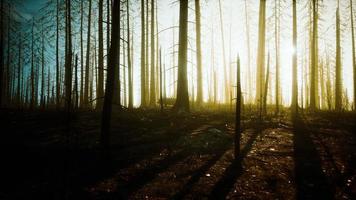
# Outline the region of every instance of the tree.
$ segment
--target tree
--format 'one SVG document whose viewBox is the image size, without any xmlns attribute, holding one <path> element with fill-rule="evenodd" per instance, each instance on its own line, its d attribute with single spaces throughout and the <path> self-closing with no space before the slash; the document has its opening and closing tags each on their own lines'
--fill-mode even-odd
<svg viewBox="0 0 356 200">
<path fill-rule="evenodd" d="M 311 50 L 311 63 L 310 84 L 310 109 L 311 111 L 315 111 L 317 107 L 317 84 L 318 80 L 317 76 L 318 62 L 317 53 L 318 49 L 317 38 L 317 33 L 318 19 L 317 15 L 318 10 L 317 7 L 318 5 L 317 0 L 313 0 L 312 3 L 313 22 L 312 29 Z"/>
<path fill-rule="evenodd" d="M 155 21 L 155 17 L 154 19 L 155 12 L 154 7 L 155 9 L 155 3 L 154 5 L 155 0 L 151 0 L 151 39 L 150 37 L 151 43 L 151 60 L 150 66 L 151 64 L 150 79 L 150 106 L 155 106 L 156 102 L 156 98 L 155 79 L 155 41 L 154 36 L 155 32 L 154 29 Z"/>
<path fill-rule="evenodd" d="M 103 100 L 102 102 L 102 100 L 104 87 L 103 88 L 104 76 L 104 53 L 103 47 L 104 49 L 103 29 L 103 0 L 99 0 L 98 3 L 98 8 L 99 12 L 98 17 L 98 41 L 99 45 L 98 54 L 98 82 L 97 84 L 98 88 L 96 89 L 97 93 L 97 105 L 96 103 L 97 109 L 101 109 Z"/>
<path fill-rule="evenodd" d="M 131 48 L 130 30 L 130 22 L 129 5 L 129 0 L 127 0 L 126 4 L 127 6 L 127 43 L 128 43 L 127 48 L 128 69 L 128 89 L 129 97 L 128 108 L 131 109 L 133 108 L 133 89 L 132 74 L 131 51 L 130 53 Z"/>
<path fill-rule="evenodd" d="M 263 89 L 262 87 L 264 82 L 265 72 L 264 66 L 265 64 L 265 34 L 266 30 L 265 29 L 265 20 L 266 16 L 265 12 L 266 8 L 266 0 L 260 0 L 259 17 L 259 25 L 258 40 L 257 59 L 256 64 L 257 62 L 256 81 L 256 103 L 260 104 L 261 109 L 262 109 L 262 105 Z"/>
<path fill-rule="evenodd" d="M 32 23 L 31 40 L 31 72 L 30 70 L 31 76 L 31 94 L 30 105 L 30 109 L 33 109 L 35 105 L 35 85 L 34 78 L 35 80 L 34 63 L 34 19 L 32 19 Z"/>
<path fill-rule="evenodd" d="M 352 43 L 352 58 L 353 74 L 354 98 L 354 110 L 356 110 L 356 62 L 355 45 L 355 39 L 353 17 L 354 16 L 353 13 L 352 0 L 350 0 L 350 11 L 351 25 Z"/>
<path fill-rule="evenodd" d="M 80 54 L 81 66 L 81 70 L 80 77 L 81 75 L 80 90 L 80 103 L 81 107 L 83 105 L 84 97 L 84 89 L 83 85 L 84 81 L 84 56 L 83 39 L 83 12 L 84 14 L 83 5 L 83 1 L 81 1 L 80 4 Z"/>
<path fill-rule="evenodd" d="M 201 43 L 201 33 L 200 8 L 200 0 L 195 0 L 195 9 L 196 29 L 196 49 L 197 69 L 197 99 L 196 101 L 198 106 L 201 105 L 201 104 L 203 100 L 203 94 L 202 75 L 202 62 Z"/>
<path fill-rule="evenodd" d="M 2 107 L 2 103 L 4 90 L 3 91 L 4 82 L 3 84 L 4 76 L 4 60 L 3 55 L 4 55 L 3 51 L 4 47 L 4 36 L 3 32 L 4 28 L 3 26 L 4 14 L 4 2 L 5 1 L 1 0 L 1 9 L 0 29 L 1 29 L 0 34 L 0 80 L 0 107 Z"/>
<path fill-rule="evenodd" d="M 339 4 L 336 10 L 336 60 L 335 79 L 335 108 L 338 112 L 339 111 L 342 109 L 342 94 L 341 75 L 341 55 L 340 36 L 340 21 L 339 8 Z"/>
<path fill-rule="evenodd" d="M 149 34 L 149 0 L 146 0 L 146 23 L 145 40 L 146 41 L 145 48 L 145 56 L 146 60 L 145 61 L 146 68 L 145 77 L 146 75 L 145 82 L 146 80 L 145 87 L 146 95 L 145 100 L 146 98 L 146 105 L 148 102 L 150 97 L 149 84 L 150 86 L 149 81 L 150 77 L 149 70 L 149 36 L 148 38 Z"/>
<path fill-rule="evenodd" d="M 296 0 L 293 0 L 293 56 L 292 61 L 293 65 L 292 70 L 292 102 L 291 109 L 292 107 L 292 112 L 296 114 L 298 110 L 298 93 L 297 74 L 297 21 Z"/>
<path fill-rule="evenodd" d="M 276 77 L 275 84 L 275 94 L 276 114 L 280 113 L 279 112 L 279 107 L 280 101 L 279 103 L 280 96 L 279 91 L 280 93 L 280 61 L 279 57 L 280 49 L 279 50 L 280 42 L 280 0 L 276 0 L 275 3 L 275 52 L 275 63 Z M 277 5 L 278 2 L 278 7 Z"/>
<path fill-rule="evenodd" d="M 56 6 L 56 106 L 58 110 L 60 103 L 60 76 L 59 51 L 59 0 L 57 0 L 56 3 L 57 3 Z"/>
<path fill-rule="evenodd" d="M 229 82 L 227 76 L 227 67 L 225 53 L 225 44 L 224 35 L 224 31 L 223 27 L 224 27 L 223 23 L 222 8 L 221 4 L 221 0 L 219 0 L 219 7 L 220 25 L 221 35 L 222 41 L 222 45 L 223 61 L 224 75 L 225 93 L 225 101 L 227 104 L 230 100 L 230 94 L 229 89 L 230 87 Z"/>
<path fill-rule="evenodd" d="M 71 106 L 71 102 L 72 82 L 72 65 L 71 67 L 72 59 L 72 48 L 71 29 L 71 0 L 66 0 L 66 27 L 66 31 L 65 38 L 66 36 L 65 51 L 65 101 L 66 99 L 65 107 L 67 111 L 69 111 Z"/>
<path fill-rule="evenodd" d="M 78 107 L 79 100 L 78 95 L 78 55 L 76 54 L 75 58 L 74 71 L 75 69 L 74 79 L 74 83 L 75 85 L 74 84 L 75 97 L 74 108 L 77 109 Z"/>
<path fill-rule="evenodd" d="M 162 75 L 162 60 L 161 49 L 160 47 L 159 54 L 159 71 L 160 79 L 159 81 L 160 85 L 159 83 L 160 87 L 160 109 L 162 113 L 163 111 L 163 93 L 162 82 L 163 84 Z"/>
<path fill-rule="evenodd" d="M 119 111 L 121 111 L 122 108 L 121 103 L 121 80 L 120 75 L 121 77 L 120 62 L 120 56 L 117 56 L 117 64 L 115 68 L 114 69 L 114 83 L 113 98 L 113 102 L 116 106 L 117 105 Z M 119 55 L 120 53 L 121 35 L 121 30 L 120 32 L 121 26 L 119 23 L 119 28 L 117 32 L 117 35 L 114 36 L 119 38 L 119 40 L 117 42 L 118 49 L 117 51 Z M 111 36 L 111 40 L 113 40 L 113 39 Z M 120 23 L 122 22 L 119 19 Z M 113 19 L 112 22 L 113 24 Z M 113 27 L 112 30 L 113 32 Z M 110 35 L 112 36 L 112 34 Z"/>
<path fill-rule="evenodd" d="M 21 31 L 19 32 L 19 36 L 18 40 L 19 38 L 18 49 L 18 68 L 17 72 L 18 74 L 17 91 L 17 98 L 16 103 L 19 105 L 21 102 L 21 91 L 20 93 L 21 89 L 20 84 L 21 68 L 21 58 L 22 52 L 21 54 L 22 44 L 22 40 Z"/>
<path fill-rule="evenodd" d="M 141 66 L 141 107 L 145 107 L 146 105 L 146 67 L 145 62 L 146 58 L 145 49 L 145 42 L 146 44 L 145 37 L 145 7 L 144 0 L 141 0 L 141 60 L 140 58 Z"/>
<path fill-rule="evenodd" d="M 41 52 L 41 100 L 40 98 L 41 107 L 44 108 L 45 100 L 44 101 L 45 96 L 44 91 L 45 93 L 44 88 L 45 83 L 44 72 L 45 59 L 44 52 L 44 41 L 43 26 L 42 29 L 41 34 L 41 38 L 42 42 L 41 40 L 42 45 Z"/>
<path fill-rule="evenodd" d="M 88 107 L 89 99 L 89 68 L 90 60 L 89 62 L 90 56 L 90 45 L 91 27 L 91 14 L 92 0 L 89 0 L 89 5 L 88 22 L 87 40 L 87 46 L 86 59 L 85 76 L 84 96 L 83 103 L 85 107 Z"/>
<path fill-rule="evenodd" d="M 117 68 L 119 64 L 118 53 L 119 55 L 119 37 L 118 37 L 120 30 L 120 0 L 113 0 L 112 13 L 111 47 L 110 47 L 108 63 L 108 70 L 107 75 L 105 92 L 103 108 L 102 112 L 101 133 L 101 144 L 104 150 L 109 154 L 110 138 L 111 117 L 112 111 L 112 107 L 115 85 L 115 72 L 117 72 Z"/>
<path fill-rule="evenodd" d="M 240 68 L 240 59 L 238 54 L 237 59 L 237 66 L 236 91 L 236 109 L 235 134 L 235 150 L 234 152 L 235 156 L 235 160 L 240 154 L 240 147 L 241 129 L 241 114 L 242 98 L 241 87 Z"/>
<path fill-rule="evenodd" d="M 247 53 L 247 59 L 248 65 L 247 63 L 248 73 L 248 89 L 249 99 L 249 103 L 252 103 L 252 86 L 251 69 L 251 56 L 250 37 L 249 20 L 248 15 L 247 4 L 247 0 L 245 0 L 244 6 L 245 10 L 245 26 L 246 32 L 245 30 L 246 35 L 246 39 Z"/>
<path fill-rule="evenodd" d="M 187 69 L 187 51 L 188 29 L 188 0 L 180 0 L 180 4 L 179 27 L 179 39 L 178 62 L 178 73 L 177 94 L 177 98 L 173 109 L 179 112 L 189 112 L 189 99 L 188 92 Z"/>
<path fill-rule="evenodd" d="M 266 115 L 267 113 L 267 100 L 269 84 L 270 70 L 270 55 L 268 51 L 267 62 L 267 69 L 265 81 L 264 85 L 263 100 L 262 99 L 263 103 L 263 114 Z"/>
</svg>

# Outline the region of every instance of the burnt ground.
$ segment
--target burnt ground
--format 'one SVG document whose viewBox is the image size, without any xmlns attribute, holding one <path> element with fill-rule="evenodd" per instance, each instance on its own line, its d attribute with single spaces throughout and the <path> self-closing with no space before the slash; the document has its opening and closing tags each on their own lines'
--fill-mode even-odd
<svg viewBox="0 0 356 200">
<path fill-rule="evenodd" d="M 234 160 L 233 151 L 234 114 L 225 112 L 200 112 L 176 116 L 167 111 L 162 113 L 150 110 L 137 110 L 120 114 L 114 114 L 111 141 L 111 159 L 103 159 L 99 146 L 100 124 L 100 113 L 80 111 L 72 115 L 71 125 L 67 126 L 64 113 L 53 111 L 25 111 L 1 110 L 0 169 L 0 199 L 226 199 L 356 199 L 356 116 L 351 113 L 341 113 L 321 112 L 314 114 L 301 114 L 293 119 L 286 112 L 278 116 L 268 116 L 261 122 L 255 113 L 244 113 L 242 124 L 243 128 L 241 146 L 241 155 Z"/>
</svg>

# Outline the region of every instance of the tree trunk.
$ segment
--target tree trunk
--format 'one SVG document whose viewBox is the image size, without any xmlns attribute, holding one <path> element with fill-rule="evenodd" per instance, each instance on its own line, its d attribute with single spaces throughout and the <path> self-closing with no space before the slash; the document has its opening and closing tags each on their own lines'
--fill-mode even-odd
<svg viewBox="0 0 356 200">
<path fill-rule="evenodd" d="M 120 15 L 117 23 L 119 23 L 119 26 L 116 34 L 115 37 L 118 37 L 117 44 L 118 48 L 117 53 L 119 54 L 117 57 L 117 64 L 115 68 L 114 69 L 114 82 L 113 99 L 113 104 L 115 104 L 120 112 L 122 110 L 121 99 L 121 78 L 120 53 L 121 35 L 121 30 L 120 32 L 121 27 L 120 23 L 121 23 L 120 19 Z M 121 10 L 120 4 L 119 2 L 119 7 Z M 112 8 L 112 12 L 114 9 L 115 8 Z M 111 41 L 111 45 L 113 44 L 112 41 Z M 113 23 L 113 18 L 112 20 L 112 25 Z M 113 40 L 113 37 L 110 39 Z M 112 26 L 112 30 L 113 32 L 113 28 Z M 112 32 L 111 35 L 112 36 L 113 36 Z"/>
<path fill-rule="evenodd" d="M 34 77 L 35 79 L 34 70 L 34 20 L 32 23 L 32 27 L 31 38 L 32 36 L 31 43 L 31 74 L 31 92 L 30 107 L 31 111 L 34 107 L 35 101 L 35 88 Z"/>
<path fill-rule="evenodd" d="M 72 94 L 71 96 L 72 84 L 72 65 L 71 67 L 72 61 L 72 48 L 71 29 L 71 0 L 66 0 L 66 35 L 65 62 L 65 101 L 66 99 L 65 107 L 68 112 L 70 111 L 71 107 L 71 102 Z"/>
<path fill-rule="evenodd" d="M 257 62 L 256 82 L 256 103 L 261 105 L 260 106 L 261 110 L 262 109 L 262 105 L 263 89 L 262 87 L 264 82 L 265 72 L 264 66 L 265 64 L 265 31 L 266 33 L 265 26 L 265 21 L 266 15 L 265 17 L 266 4 L 266 0 L 260 0 L 259 19 L 259 25 L 258 40 L 257 59 L 256 64 Z"/>
<path fill-rule="evenodd" d="M 4 2 L 5 1 L 1 0 L 1 10 L 0 29 L 0 108 L 1 108 L 3 104 L 4 92 L 4 88 L 3 88 L 5 84 L 4 83 L 4 51 L 3 53 L 4 45 L 4 36 L 3 32 L 4 28 L 3 25 L 4 13 Z"/>
<path fill-rule="evenodd" d="M 268 88 L 269 83 L 270 69 L 270 55 L 268 52 L 267 64 L 267 68 L 266 77 L 264 85 L 263 100 L 263 114 L 266 115 L 267 113 L 267 104 Z"/>
<path fill-rule="evenodd" d="M 340 20 L 339 11 L 339 7 L 338 5 L 336 12 L 336 60 L 335 79 L 335 108 L 337 111 L 341 111 L 342 107 L 342 94 L 341 75 L 341 55 L 340 36 Z"/>
<path fill-rule="evenodd" d="M 92 0 L 89 0 L 89 5 L 88 22 L 87 40 L 87 46 L 86 59 L 85 80 L 84 97 L 83 101 L 84 107 L 88 107 L 89 99 L 89 73 L 90 55 L 90 44 L 91 26 L 91 14 Z"/>
<path fill-rule="evenodd" d="M 163 95 L 162 80 L 163 82 L 162 77 L 163 79 L 162 74 L 162 61 L 161 52 L 161 48 L 159 51 L 159 72 L 160 78 L 159 82 L 160 92 L 160 108 L 162 113 L 163 111 Z"/>
<path fill-rule="evenodd" d="M 109 56 L 110 44 L 110 22 L 111 24 L 110 19 L 110 14 L 111 4 L 112 0 L 107 0 L 106 4 L 107 10 L 107 20 L 106 27 L 107 31 L 106 32 L 107 36 L 106 40 L 107 44 L 107 66 L 109 62 L 109 58 L 108 54 Z"/>
<path fill-rule="evenodd" d="M 353 73 L 353 77 L 354 95 L 354 105 L 353 109 L 356 110 L 356 62 L 355 45 L 355 40 L 354 27 L 354 23 L 353 19 L 354 15 L 353 16 L 352 0 L 350 0 L 350 12 L 351 24 L 352 42 L 352 59 Z"/>
<path fill-rule="evenodd" d="M 291 108 L 293 113 L 296 114 L 297 114 L 298 110 L 298 93 L 297 74 L 297 20 L 297 15 L 296 4 L 296 0 L 293 0 L 293 47 L 292 68 L 292 72 L 293 76 L 292 79 L 292 101 Z"/>
<path fill-rule="evenodd" d="M 74 64 L 75 70 L 75 78 L 74 82 L 75 98 L 74 108 L 77 109 L 79 105 L 78 102 L 79 104 L 78 89 L 78 57 L 76 54 L 75 59 L 75 66 Z"/>
<path fill-rule="evenodd" d="M 127 50 L 128 68 L 128 94 L 129 98 L 128 103 L 128 108 L 131 109 L 133 108 L 133 90 L 132 75 L 132 71 L 131 54 L 131 49 L 130 27 L 130 23 L 129 6 L 129 1 L 126 2 L 127 6 L 127 43 L 128 41 Z"/>
<path fill-rule="evenodd" d="M 155 62 L 155 86 L 156 92 L 155 90 L 156 98 L 156 99 L 159 98 L 159 42 L 158 25 L 158 7 L 157 0 L 153 0 L 155 1 L 155 20 L 155 29 L 156 33 L 155 35 L 156 39 L 155 41 L 156 47 L 155 51 L 156 51 L 155 57 L 156 55 Z"/>
<path fill-rule="evenodd" d="M 317 81 L 317 66 L 318 64 L 317 57 L 316 53 L 318 48 L 316 43 L 317 37 L 317 0 L 313 0 L 312 2 L 313 20 L 313 27 L 311 45 L 311 66 L 310 85 L 310 109 L 311 111 L 315 111 L 317 107 Z"/>
<path fill-rule="evenodd" d="M 11 20 L 10 15 L 7 15 L 7 52 L 7 64 L 6 66 L 7 68 L 4 80 L 5 80 L 6 85 L 2 87 L 5 89 L 3 99 L 2 101 L 7 101 L 2 103 L 4 106 L 4 103 L 8 104 L 9 103 L 10 93 L 10 50 L 11 46 L 10 43 L 11 39 L 10 34 L 10 28 Z M 8 3 L 8 11 L 10 14 L 10 3 Z M 3 13 L 5 13 L 4 11 Z M 3 18 L 2 20 L 4 20 Z M 1 104 L 0 106 L 1 108 Z M 4 57 L 3 58 L 4 60 Z M 3 83 L 4 85 L 4 82 Z"/>
<path fill-rule="evenodd" d="M 118 59 L 119 51 L 119 42 L 120 38 L 118 37 L 120 29 L 120 0 L 113 0 L 112 15 L 112 22 L 111 41 L 111 45 L 109 53 L 109 59 L 107 76 L 104 101 L 102 114 L 101 131 L 101 138 L 100 138 L 103 149 L 107 153 L 109 153 L 110 143 L 110 133 L 111 121 L 112 107 L 114 91 L 116 83 L 115 82 L 115 72 L 117 72 L 116 68 L 118 67 L 119 63 Z"/>
<path fill-rule="evenodd" d="M 196 29 L 196 47 L 197 71 L 197 97 L 196 101 L 198 106 L 200 106 L 202 104 L 203 100 L 203 96 L 202 71 L 202 62 L 201 43 L 201 32 L 200 7 L 200 0 L 195 0 L 195 9 Z"/>
<path fill-rule="evenodd" d="M 44 56 L 44 39 L 43 30 L 42 29 L 42 33 L 41 35 L 42 39 L 41 58 L 41 103 L 40 101 L 42 109 L 44 109 L 45 100 L 44 102 L 45 95 L 44 92 L 45 92 L 44 89 L 45 80 L 44 71 L 44 65 L 45 61 Z M 41 28 L 43 29 L 43 27 Z"/>
<path fill-rule="evenodd" d="M 104 50 L 103 27 L 103 0 L 99 0 L 98 3 L 98 8 L 99 12 L 98 17 L 98 41 L 99 45 L 98 54 L 98 88 L 96 89 L 97 93 L 96 95 L 97 97 L 97 101 L 96 108 L 100 110 L 102 107 L 103 99 L 102 101 L 104 86 L 103 87 L 104 77 Z"/>
<path fill-rule="evenodd" d="M 250 39 L 249 22 L 248 17 L 247 4 L 247 0 L 245 0 L 245 5 L 244 3 L 245 11 L 245 21 L 246 37 L 247 55 L 247 64 L 248 82 L 248 95 L 249 97 L 248 101 L 251 105 L 252 101 L 252 85 L 251 68 L 251 54 Z"/>
<path fill-rule="evenodd" d="M 150 77 L 149 70 L 150 72 L 149 65 L 149 38 L 148 40 L 149 32 L 149 0 L 146 0 L 146 24 L 145 41 L 146 41 L 145 48 L 145 64 L 146 68 L 145 77 L 146 75 L 145 82 L 146 80 L 145 87 L 146 95 L 145 100 L 146 98 L 146 104 L 148 104 L 150 96 L 149 85 L 150 85 L 149 79 L 150 81 L 149 75 Z"/>
<path fill-rule="evenodd" d="M 123 75 L 123 106 L 126 107 L 127 107 L 127 89 L 126 72 L 126 67 L 127 69 L 126 60 L 127 60 L 126 53 L 126 41 L 123 41 L 123 45 L 122 49 L 123 53 L 122 52 L 123 62 L 122 68 L 123 72 L 122 71 Z M 125 33 L 123 28 L 122 30 L 122 34 L 124 38 Z M 125 27 L 125 22 L 123 22 L 123 27 Z"/>
<path fill-rule="evenodd" d="M 155 20 L 154 16 L 155 12 L 154 7 L 155 9 L 154 1 L 156 0 L 151 0 L 151 40 L 151 61 L 151 67 L 150 76 L 151 74 L 150 81 L 150 106 L 153 107 L 156 105 L 156 97 L 155 80 L 155 41 L 154 36 L 155 32 L 154 30 Z"/>
<path fill-rule="evenodd" d="M 320 101 L 321 107 L 321 109 L 325 109 L 326 108 L 325 101 L 325 88 L 324 73 L 325 75 L 324 70 L 325 65 L 324 61 L 321 61 L 319 73 L 320 78 L 320 82 L 321 96 L 320 100 L 321 102 Z"/>
<path fill-rule="evenodd" d="M 60 105 L 60 72 L 59 55 L 59 0 L 57 0 L 56 17 L 56 108 L 59 109 Z"/>
<path fill-rule="evenodd" d="M 145 66 L 146 68 L 145 62 L 146 58 L 145 57 L 145 42 L 146 44 L 145 37 L 145 7 L 144 0 L 141 0 L 141 60 L 140 58 L 141 64 L 141 107 L 146 107 L 146 71 Z"/>
<path fill-rule="evenodd" d="M 280 50 L 279 51 L 280 39 L 280 15 L 280 0 L 276 0 L 275 3 L 275 57 L 276 55 L 275 60 L 276 64 L 275 65 L 276 74 L 275 87 L 275 99 L 276 109 L 275 113 L 278 114 L 279 112 L 279 107 L 280 101 L 279 103 L 280 96 L 279 91 L 280 93 L 280 64 L 279 56 Z M 277 5 L 278 2 L 278 7 Z"/>
<path fill-rule="evenodd" d="M 49 66 L 48 69 L 47 74 L 48 72 L 47 79 L 47 100 L 46 104 L 47 108 L 49 107 L 50 103 L 50 87 L 51 79 L 50 81 L 51 77 L 51 73 L 50 68 Z"/>
<path fill-rule="evenodd" d="M 81 17 L 80 20 L 80 52 L 81 68 L 80 77 L 81 75 L 80 82 L 80 107 L 84 106 L 83 105 L 84 97 L 84 89 L 83 85 L 84 81 L 84 56 L 83 39 L 83 12 L 84 14 L 83 7 L 83 1 L 81 1 L 80 6 Z"/>
<path fill-rule="evenodd" d="M 21 89 L 20 84 L 21 68 L 21 59 L 22 39 L 21 32 L 20 30 L 19 36 L 18 53 L 18 69 L 17 74 L 18 72 L 17 87 L 17 97 L 16 104 L 19 105 L 20 105 L 21 101 L 20 98 L 21 100 L 21 95 L 20 93 Z"/>
<path fill-rule="evenodd" d="M 189 99 L 188 92 L 187 69 L 187 51 L 188 29 L 188 0 L 180 0 L 180 5 L 179 28 L 179 41 L 178 64 L 178 76 L 177 93 L 177 97 L 176 102 L 174 106 L 174 109 L 179 112 L 183 111 L 189 112 Z"/>
<path fill-rule="evenodd" d="M 242 101 L 241 88 L 240 69 L 240 59 L 238 55 L 237 60 L 237 69 L 236 88 L 236 109 L 235 134 L 235 150 L 234 148 L 235 159 L 237 159 L 240 154 L 240 148 L 241 130 L 241 111 Z"/>
<path fill-rule="evenodd" d="M 228 103 L 230 100 L 231 99 L 229 95 L 230 93 L 230 86 L 229 81 L 227 77 L 227 69 L 225 49 L 224 31 L 224 24 L 223 20 L 222 11 L 221 0 L 219 0 L 219 11 L 221 31 L 222 45 L 223 60 L 224 80 L 224 85 L 225 91 L 224 89 L 225 95 L 225 103 Z"/>
</svg>

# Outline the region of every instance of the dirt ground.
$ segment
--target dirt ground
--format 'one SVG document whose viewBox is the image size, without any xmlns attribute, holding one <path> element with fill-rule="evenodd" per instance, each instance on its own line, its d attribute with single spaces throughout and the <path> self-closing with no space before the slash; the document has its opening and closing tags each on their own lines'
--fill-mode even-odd
<svg viewBox="0 0 356 200">
<path fill-rule="evenodd" d="M 0 199 L 356 199 L 356 115 L 351 113 L 341 113 L 321 112 L 313 114 L 302 113 L 297 117 L 292 118 L 287 111 L 278 116 L 269 115 L 261 121 L 256 113 L 245 111 L 242 123 L 243 129 L 241 143 L 241 154 L 238 159 L 234 159 L 233 152 L 234 114 L 226 112 L 195 112 L 178 116 L 166 111 L 162 113 L 150 110 L 135 110 L 130 112 L 114 113 L 111 141 L 111 159 L 104 159 L 99 149 L 100 123 L 100 113 L 79 111 L 73 115 L 69 127 L 64 113 L 53 111 L 24 111 L 2 110 L 0 116 L 1 130 L 0 151 L 1 166 L 0 175 Z"/>
</svg>

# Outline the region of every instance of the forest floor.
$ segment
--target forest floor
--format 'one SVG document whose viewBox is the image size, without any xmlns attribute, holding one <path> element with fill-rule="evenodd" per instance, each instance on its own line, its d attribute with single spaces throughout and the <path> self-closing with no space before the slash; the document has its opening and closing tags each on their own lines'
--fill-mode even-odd
<svg viewBox="0 0 356 200">
<path fill-rule="evenodd" d="M 255 113 L 244 112 L 242 123 L 243 129 L 241 143 L 241 156 L 235 160 L 233 154 L 234 114 L 227 112 L 195 112 L 179 116 L 166 112 L 136 110 L 120 114 L 114 113 L 112 124 L 111 149 L 111 159 L 102 159 L 99 146 L 100 126 L 100 113 L 79 111 L 74 115 L 69 129 L 63 113 L 52 111 L 26 111 L 0 110 L 0 121 L 1 128 L 0 151 L 1 168 L 0 173 L 0 199 L 226 199 L 356 199 L 356 115 L 351 113 L 340 113 L 320 112 L 313 114 L 301 114 L 293 120 L 286 111 L 278 116 L 267 116 L 261 123 Z"/>
</svg>

